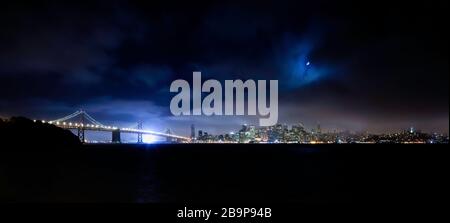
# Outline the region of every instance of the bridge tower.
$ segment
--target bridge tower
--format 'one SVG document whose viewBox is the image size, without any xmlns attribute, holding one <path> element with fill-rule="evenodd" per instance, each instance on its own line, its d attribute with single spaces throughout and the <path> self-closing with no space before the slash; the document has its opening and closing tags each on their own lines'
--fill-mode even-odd
<svg viewBox="0 0 450 223">
<path fill-rule="evenodd" d="M 77 130 L 77 135 L 81 142 L 84 143 L 85 141 L 85 132 L 83 127 L 78 127 Z"/>
<path fill-rule="evenodd" d="M 143 135 L 142 133 L 138 133 L 138 143 L 143 143 Z M 142 122 L 139 122 L 137 126 L 138 131 L 139 130 L 142 130 L 143 129 L 143 125 Z"/>
<path fill-rule="evenodd" d="M 83 144 L 85 141 L 85 131 L 84 126 L 83 126 L 79 126 L 77 129 L 77 133 L 78 137 Z M 81 109 L 80 111 L 80 116 L 79 114 L 80 119 L 79 123 L 82 123 L 84 125 L 85 121 L 84 113 Z"/>
<path fill-rule="evenodd" d="M 170 137 L 166 137 L 166 142 L 168 143 L 172 143 L 172 139 Z M 167 129 L 165 133 L 170 135 L 171 134 L 172 134 L 171 130 L 169 129 Z"/>
<path fill-rule="evenodd" d="M 118 129 L 114 130 L 112 132 L 112 142 L 115 143 L 121 143 L 121 141 L 120 130 Z"/>
</svg>

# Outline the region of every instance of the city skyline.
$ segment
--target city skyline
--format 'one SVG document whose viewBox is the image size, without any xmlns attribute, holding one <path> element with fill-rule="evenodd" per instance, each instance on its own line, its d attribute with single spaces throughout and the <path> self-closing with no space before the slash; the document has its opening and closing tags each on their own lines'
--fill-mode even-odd
<svg viewBox="0 0 450 223">
<path fill-rule="evenodd" d="M 32 120 L 38 125 L 56 126 L 60 128 L 69 130 L 78 137 L 81 142 L 90 143 L 159 143 L 163 142 L 168 143 L 286 143 L 309 144 L 330 144 L 353 143 L 420 143 L 435 144 L 448 143 L 449 139 L 448 134 L 436 132 L 425 132 L 412 126 L 407 129 L 403 129 L 399 131 L 376 133 L 366 131 L 332 130 L 323 130 L 319 122 L 315 128 L 309 129 L 301 123 L 291 124 L 292 125 L 278 123 L 272 126 L 259 126 L 243 124 L 239 130 L 225 133 L 213 134 L 205 129 L 196 129 L 194 124 L 190 124 L 190 136 L 184 136 L 173 132 L 168 126 L 165 131 L 157 131 L 145 128 L 141 122 L 129 127 L 106 125 L 96 120 L 83 110 L 79 110 L 73 113 L 55 120 Z M 19 117 L 12 117 L 8 119 L 1 118 L 0 123 L 9 124 L 24 122 L 31 122 L 30 119 Z"/>
<path fill-rule="evenodd" d="M 77 136 L 80 142 L 89 143 L 131 143 L 135 144 L 150 143 L 255 143 L 281 143 L 312 144 L 344 144 L 349 143 L 353 144 L 358 143 L 363 144 L 386 143 L 417 144 L 437 144 L 448 143 L 449 139 L 448 134 L 439 133 L 435 132 L 431 133 L 422 131 L 413 127 L 399 131 L 390 133 L 353 132 L 348 130 L 342 131 L 335 130 L 331 132 L 323 130 L 319 124 L 314 128 L 308 129 L 301 123 L 289 125 L 285 124 L 276 124 L 272 126 L 264 126 L 260 127 L 245 124 L 237 131 L 219 134 L 213 134 L 204 129 L 196 129 L 195 125 L 191 123 L 189 136 L 183 136 L 175 133 L 168 127 L 165 132 L 146 129 L 141 123 L 130 127 L 112 126 L 103 124 L 96 120 L 84 111 L 80 110 L 69 115 L 56 120 L 32 120 L 21 117 L 13 117 L 8 119 L 0 118 L 0 124 L 7 126 L 20 126 L 29 125 L 34 122 L 35 127 L 58 127 L 62 129 L 70 130 L 73 134 Z"/>
</svg>

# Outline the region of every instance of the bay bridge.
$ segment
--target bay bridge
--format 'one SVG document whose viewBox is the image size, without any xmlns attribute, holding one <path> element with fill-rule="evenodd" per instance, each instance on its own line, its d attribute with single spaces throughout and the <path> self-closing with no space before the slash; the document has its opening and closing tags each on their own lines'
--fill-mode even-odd
<svg viewBox="0 0 450 223">
<path fill-rule="evenodd" d="M 61 128 L 72 130 L 76 130 L 77 135 L 81 142 L 86 142 L 85 131 L 95 131 L 112 132 L 112 143 L 121 143 L 121 133 L 126 133 L 137 134 L 137 143 L 143 143 L 143 135 L 150 135 L 162 137 L 166 138 L 169 141 L 185 142 L 189 142 L 191 139 L 187 137 L 172 134 L 170 130 L 165 133 L 154 131 L 147 130 L 143 129 L 142 123 L 138 123 L 136 126 L 129 128 L 120 128 L 115 126 L 105 125 L 92 118 L 89 114 L 82 110 L 77 111 L 64 117 L 54 120 L 49 121 L 41 120 L 41 122 L 51 124 L 57 126 Z"/>
</svg>

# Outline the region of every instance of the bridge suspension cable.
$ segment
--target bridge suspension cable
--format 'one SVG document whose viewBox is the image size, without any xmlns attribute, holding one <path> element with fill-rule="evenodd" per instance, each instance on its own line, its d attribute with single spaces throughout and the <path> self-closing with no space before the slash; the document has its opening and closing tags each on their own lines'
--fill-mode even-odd
<svg viewBox="0 0 450 223">
<path fill-rule="evenodd" d="M 59 122 L 63 122 L 76 117 L 80 115 L 83 115 L 89 121 L 93 124 L 95 125 L 104 126 L 104 125 L 93 118 L 88 114 L 84 111 L 80 110 L 61 118 L 55 120 L 49 121 L 54 123 Z"/>
<path fill-rule="evenodd" d="M 84 111 L 82 111 L 82 112 L 88 120 L 92 122 L 93 124 L 101 126 L 105 126 L 103 124 L 97 121 Z"/>
<path fill-rule="evenodd" d="M 77 111 L 71 114 L 66 116 L 59 119 L 53 120 L 49 122 L 62 122 L 75 117 L 79 115 L 79 113 L 80 115 L 82 111 Z"/>
</svg>

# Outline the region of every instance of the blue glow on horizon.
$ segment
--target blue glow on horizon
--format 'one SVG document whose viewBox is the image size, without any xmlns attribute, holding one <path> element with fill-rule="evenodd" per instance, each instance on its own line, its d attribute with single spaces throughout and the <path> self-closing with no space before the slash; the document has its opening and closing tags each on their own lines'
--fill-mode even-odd
<svg viewBox="0 0 450 223">
<path fill-rule="evenodd" d="M 164 141 L 160 139 L 160 137 L 148 134 L 143 134 L 143 143 L 150 144 L 159 143 L 157 142 L 161 142 Z"/>
</svg>

